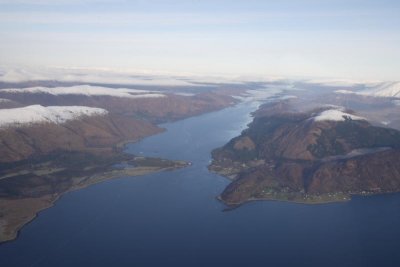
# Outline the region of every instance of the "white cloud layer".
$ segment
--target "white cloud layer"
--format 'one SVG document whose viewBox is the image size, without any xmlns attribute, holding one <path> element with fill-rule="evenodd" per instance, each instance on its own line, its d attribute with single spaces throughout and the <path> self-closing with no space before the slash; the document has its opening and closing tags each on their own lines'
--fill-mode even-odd
<svg viewBox="0 0 400 267">
<path fill-rule="evenodd" d="M 107 96 L 127 98 L 153 98 L 164 97 L 165 95 L 145 90 L 129 89 L 122 88 L 116 89 L 104 87 L 85 85 L 78 85 L 80 86 L 62 87 L 56 87 L 52 88 L 44 87 L 35 87 L 20 89 L 15 88 L 9 89 L 4 89 L 0 91 L 2 92 L 20 94 L 39 94 L 41 93 L 55 95 L 74 95 L 97 96 Z"/>
<path fill-rule="evenodd" d="M 211 75 L 218 72 L 239 75 L 254 74 L 284 76 L 369 78 L 387 80 L 399 79 L 398 71 L 400 62 L 398 4 L 395 0 L 372 4 L 370 0 L 361 5 L 356 1 L 344 1 L 286 0 L 282 1 L 174 0 L 114 0 L 0 0 L 0 57 L 3 64 L 15 64 L 37 66 L 121 67 L 182 72 L 187 71 Z"/>
<path fill-rule="evenodd" d="M 12 68 L 0 67 L 0 81 L 4 82 L 15 83 L 29 81 L 37 81 L 54 80 L 62 82 L 72 82 L 93 83 L 116 84 L 159 86 L 194 86 L 191 82 L 165 75 L 160 75 L 156 73 L 151 74 L 145 71 L 117 71 L 109 69 L 88 69 L 72 68 L 68 69 L 62 68 Z"/>
</svg>

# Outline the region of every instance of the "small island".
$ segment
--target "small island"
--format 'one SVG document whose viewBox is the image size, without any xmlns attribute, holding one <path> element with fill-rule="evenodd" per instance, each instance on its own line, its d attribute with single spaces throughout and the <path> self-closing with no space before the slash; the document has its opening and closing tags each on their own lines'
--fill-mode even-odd
<svg viewBox="0 0 400 267">
<path fill-rule="evenodd" d="M 226 177 L 232 181 L 218 198 L 229 206 L 234 207 L 253 200 L 276 200 L 312 204 L 345 201 L 350 200 L 352 195 L 363 195 L 387 193 L 400 191 L 400 166 L 398 162 L 400 155 L 400 132 L 394 129 L 373 126 L 365 119 L 341 107 L 325 107 L 317 108 L 307 111 L 294 111 L 288 102 L 282 101 L 273 103 L 264 104 L 254 114 L 254 120 L 239 136 L 232 139 L 223 147 L 216 149 L 212 152 L 213 161 L 209 167 L 210 170 Z"/>
</svg>

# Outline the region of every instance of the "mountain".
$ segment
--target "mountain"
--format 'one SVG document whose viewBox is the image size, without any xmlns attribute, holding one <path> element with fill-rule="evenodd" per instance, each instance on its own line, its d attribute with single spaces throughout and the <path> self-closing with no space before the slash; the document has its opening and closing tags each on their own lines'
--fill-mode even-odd
<svg viewBox="0 0 400 267">
<path fill-rule="evenodd" d="M 8 99 L 2 98 L 0 98 L 0 109 L 7 109 L 21 107 L 22 105 L 14 101 Z"/>
<path fill-rule="evenodd" d="M 213 151 L 213 163 L 209 166 L 211 170 L 231 178 L 232 182 L 219 197 L 228 205 L 237 205 L 249 200 L 266 199 L 287 200 L 308 203 L 315 203 L 344 200 L 349 199 L 352 194 L 366 194 L 392 192 L 400 191 L 400 167 L 397 163 L 400 153 L 400 132 L 396 130 L 373 126 L 363 118 L 341 108 L 322 108 L 303 113 L 287 111 L 283 103 L 264 105 L 258 110 L 253 121 L 241 135 L 233 139 L 223 147 Z"/>
<path fill-rule="evenodd" d="M 367 87 L 364 89 L 360 91 L 338 90 L 337 93 L 348 94 L 352 94 L 364 96 L 377 97 L 399 98 L 400 98 L 400 82 L 386 82 L 378 85 Z"/>
<path fill-rule="evenodd" d="M 17 89 L 0 89 L 0 98 L 6 99 L 22 106 L 32 105 L 53 106 L 83 106 L 101 108 L 106 110 L 111 113 L 126 116 L 134 116 L 155 123 L 159 123 L 181 119 L 226 107 L 236 102 L 231 96 L 224 93 L 220 93 L 216 90 L 205 89 L 197 94 L 189 95 L 175 94 L 167 90 L 163 93 L 156 91 L 119 88 L 111 88 L 98 86 L 82 85 L 77 85 L 66 87 L 46 87 L 40 86 Z"/>
<path fill-rule="evenodd" d="M 13 239 L 17 236 L 18 230 L 35 217 L 40 210 L 50 207 L 62 194 L 114 178 L 140 175 L 186 167 L 187 162 L 141 157 L 123 152 L 123 145 L 163 131 L 157 124 L 181 119 L 230 106 L 237 102 L 226 90 L 212 89 L 206 86 L 199 86 L 203 91 L 196 94 L 180 92 L 185 89 L 163 88 L 164 92 L 149 90 L 82 85 L 59 86 L 55 84 L 45 87 L 41 81 L 33 87 L 0 89 L 0 242 Z"/>
<path fill-rule="evenodd" d="M 0 162 L 8 162 L 22 160 L 34 155 L 42 155 L 58 150 L 74 151 L 83 150 L 110 149 L 118 143 L 130 140 L 134 141 L 161 131 L 155 124 L 184 118 L 229 106 L 235 102 L 231 96 L 210 91 L 188 96 L 170 93 L 160 93 L 160 91 L 123 88 L 115 88 L 87 85 L 76 85 L 60 87 L 49 87 L 41 86 L 22 88 L 0 89 L 0 141 L 3 147 L 0 151 Z"/>
<path fill-rule="evenodd" d="M 374 96 L 385 97 L 393 97 L 400 98 L 400 82 L 390 82 L 388 83 L 384 83 L 376 88 L 374 88 L 371 90 L 366 92 Z"/>
<path fill-rule="evenodd" d="M 32 156 L 41 156 L 56 151 L 87 151 L 95 153 L 104 150 L 109 150 L 118 143 L 128 140 L 134 141 L 142 138 L 162 131 L 162 129 L 148 122 L 129 117 L 107 113 L 104 109 L 76 106 L 72 107 L 68 106 L 46 107 L 36 105 L 20 108 L 0 110 L 0 142 L 2 145 L 0 152 L 0 162 L 12 162 L 26 159 Z"/>
</svg>

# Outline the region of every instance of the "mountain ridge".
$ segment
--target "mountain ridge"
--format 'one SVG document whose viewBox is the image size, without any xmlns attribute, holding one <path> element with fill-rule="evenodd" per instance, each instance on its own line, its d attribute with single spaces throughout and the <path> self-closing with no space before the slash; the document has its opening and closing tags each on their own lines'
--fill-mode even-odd
<svg viewBox="0 0 400 267">
<path fill-rule="evenodd" d="M 254 120 L 240 136 L 234 138 L 224 146 L 213 151 L 213 160 L 209 168 L 216 173 L 229 177 L 232 181 L 219 197 L 229 205 L 237 205 L 250 200 L 261 199 L 285 200 L 306 203 L 321 203 L 326 202 L 348 200 L 352 194 L 365 194 L 395 192 L 400 191 L 400 166 L 395 165 L 400 154 L 400 131 L 371 125 L 365 120 L 354 120 L 349 117 L 345 117 L 340 121 L 331 120 L 317 121 L 313 119 L 315 115 L 324 112 L 325 108 L 314 110 L 304 113 L 293 113 L 282 110 L 282 103 L 263 105 L 255 114 Z"/>
</svg>

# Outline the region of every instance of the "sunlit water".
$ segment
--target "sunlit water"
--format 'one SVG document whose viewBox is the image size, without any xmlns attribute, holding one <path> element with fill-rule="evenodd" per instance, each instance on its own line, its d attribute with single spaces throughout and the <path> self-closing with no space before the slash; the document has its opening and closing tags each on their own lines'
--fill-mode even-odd
<svg viewBox="0 0 400 267">
<path fill-rule="evenodd" d="M 400 194 L 369 197 L 356 197 L 351 202 L 323 205 L 306 205 L 277 202 L 252 202 L 232 211 L 223 212 L 224 206 L 214 198 L 229 184 L 226 179 L 207 171 L 211 150 L 222 145 L 241 131 L 250 120 L 249 114 L 256 107 L 245 103 L 235 107 L 169 124 L 165 124 L 166 132 L 146 139 L 139 143 L 129 145 L 127 150 L 135 154 L 185 160 L 194 163 L 188 168 L 138 177 L 128 177 L 105 182 L 85 189 L 67 194 L 53 207 L 41 213 L 38 218 L 24 228 L 17 240 L 0 246 L 0 266 L 206 266 L 400 266 Z"/>
</svg>

